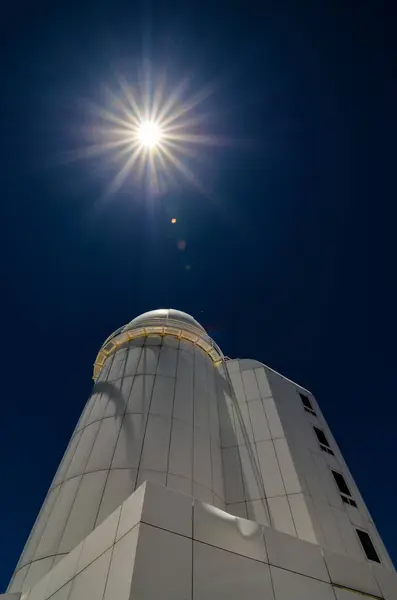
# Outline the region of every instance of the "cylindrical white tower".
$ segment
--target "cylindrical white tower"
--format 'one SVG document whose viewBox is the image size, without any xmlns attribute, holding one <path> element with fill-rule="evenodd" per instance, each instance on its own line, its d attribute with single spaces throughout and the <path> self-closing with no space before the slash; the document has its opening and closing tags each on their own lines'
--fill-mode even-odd
<svg viewBox="0 0 397 600">
<path fill-rule="evenodd" d="M 73 434 L 14 574 L 12 591 L 29 588 L 68 553 L 120 504 L 145 480 L 152 480 L 222 508 L 225 504 L 218 416 L 218 398 L 221 393 L 214 366 L 222 360 L 221 352 L 199 323 L 185 313 L 170 309 L 160 309 L 143 314 L 118 330 L 108 338 L 99 352 L 94 368 L 94 388 Z"/>
</svg>

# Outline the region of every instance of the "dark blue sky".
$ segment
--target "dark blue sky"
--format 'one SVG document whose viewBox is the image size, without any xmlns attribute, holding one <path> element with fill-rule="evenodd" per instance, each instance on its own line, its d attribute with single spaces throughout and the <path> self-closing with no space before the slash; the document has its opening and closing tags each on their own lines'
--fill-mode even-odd
<svg viewBox="0 0 397 600">
<path fill-rule="evenodd" d="M 91 366 L 100 345 L 109 333 L 141 312 L 158 307 L 173 307 L 189 312 L 203 324 L 228 356 L 257 358 L 315 393 L 395 562 L 397 558 L 395 395 L 396 215 L 395 153 L 396 123 L 395 36 L 392 3 L 335 1 L 275 2 L 169 2 L 71 1 L 66 3 L 42 2 L 9 5 L 0 23 L 2 50 L 0 111 L 3 357 L 0 522 L 0 592 L 6 585 L 91 386 Z M 133 85 L 143 58 L 155 74 L 167 70 L 170 89 L 189 74 L 192 93 L 209 85 L 213 92 L 200 109 L 206 113 L 205 130 L 228 137 L 225 146 L 201 148 L 195 172 L 205 184 L 203 193 L 180 177 L 154 200 L 138 185 L 129 185 L 105 202 L 100 199 L 114 172 L 104 160 L 67 162 L 64 154 L 83 144 L 83 128 L 92 124 L 83 99 L 104 104 L 103 85 L 117 91 L 115 72 L 123 73 Z M 180 237 L 188 243 L 184 253 L 176 248 Z M 179 221 L 172 227 L 170 217 L 175 215 Z"/>
</svg>

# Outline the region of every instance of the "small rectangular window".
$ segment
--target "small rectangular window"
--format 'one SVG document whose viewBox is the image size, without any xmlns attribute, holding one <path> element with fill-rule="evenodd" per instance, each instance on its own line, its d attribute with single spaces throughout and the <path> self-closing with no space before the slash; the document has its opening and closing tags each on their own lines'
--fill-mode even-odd
<svg viewBox="0 0 397 600">
<path fill-rule="evenodd" d="M 323 431 L 320 429 L 314 426 L 314 430 L 316 434 L 318 440 L 320 444 L 322 444 L 328 447 L 329 447 L 329 444 L 327 439 Z"/>
<path fill-rule="evenodd" d="M 331 470 L 332 473 L 340 492 L 347 495 L 351 497 L 351 494 L 346 482 L 342 474 L 338 472 Z"/>
<path fill-rule="evenodd" d="M 356 502 L 352 499 L 351 493 L 345 480 L 342 474 L 331 469 L 332 474 L 340 492 L 342 500 L 345 503 L 357 507 Z"/>
<path fill-rule="evenodd" d="M 368 533 L 360 529 L 356 529 L 359 538 L 362 546 L 366 555 L 368 559 L 379 563 L 381 562 L 372 541 Z"/>
<path fill-rule="evenodd" d="M 313 426 L 315 432 L 319 443 L 322 450 L 332 455 L 334 455 L 334 453 L 330 447 L 327 439 L 323 431 L 317 427 Z"/>
<path fill-rule="evenodd" d="M 314 410 L 310 400 L 309 397 L 302 393 L 298 393 L 300 397 L 305 410 L 310 413 L 316 416 L 316 414 L 315 410 Z"/>
</svg>

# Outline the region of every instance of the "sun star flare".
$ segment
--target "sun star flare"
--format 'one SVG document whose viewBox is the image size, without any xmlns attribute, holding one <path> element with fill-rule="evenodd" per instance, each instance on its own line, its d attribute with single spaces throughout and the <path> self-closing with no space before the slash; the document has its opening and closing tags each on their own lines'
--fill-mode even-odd
<svg viewBox="0 0 397 600">
<path fill-rule="evenodd" d="M 163 134 L 161 126 L 157 123 L 153 121 L 143 121 L 139 126 L 138 132 L 138 136 L 140 141 L 142 145 L 150 149 L 156 148 L 161 141 Z"/>
<path fill-rule="evenodd" d="M 181 175 L 202 192 L 205 188 L 192 168 L 195 160 L 203 158 L 203 152 L 199 151 L 200 147 L 219 144 L 219 136 L 209 135 L 203 130 L 207 127 L 208 113 L 204 112 L 205 101 L 214 91 L 210 86 L 200 90 L 192 95 L 188 93 L 188 78 L 168 92 L 164 76 L 158 83 L 152 80 L 131 86 L 123 79 L 119 79 L 120 89 L 117 93 L 107 88 L 105 92 L 106 104 L 101 106 L 90 103 L 90 108 L 95 120 L 89 130 L 91 144 L 75 153 L 76 158 L 84 157 L 91 158 L 104 154 L 116 170 L 105 192 L 106 197 L 116 194 L 125 184 L 135 185 L 144 180 L 150 191 L 157 195 L 166 192 L 176 184 L 176 175 Z"/>
</svg>

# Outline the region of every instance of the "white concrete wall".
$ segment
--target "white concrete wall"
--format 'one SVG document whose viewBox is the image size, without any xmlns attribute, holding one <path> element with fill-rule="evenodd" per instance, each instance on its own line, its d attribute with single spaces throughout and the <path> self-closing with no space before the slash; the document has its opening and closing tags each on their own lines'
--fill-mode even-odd
<svg viewBox="0 0 397 600">
<path fill-rule="evenodd" d="M 298 395 L 301 388 L 258 362 L 247 360 L 232 360 L 216 369 L 203 351 L 189 342 L 169 336 L 163 338 L 152 336 L 136 340 L 118 351 L 108 359 L 76 428 L 24 550 L 9 588 L 13 592 L 30 588 L 50 571 L 96 528 L 144 481 L 149 480 L 213 505 L 239 517 L 245 518 L 301 540 L 322 546 L 329 552 L 365 563 L 365 558 L 355 531 L 356 526 L 368 532 L 385 567 L 392 571 L 391 562 L 362 499 L 314 398 L 309 394 L 317 416 L 307 414 Z M 357 508 L 343 504 L 331 473 L 331 467 L 343 474 L 357 504 Z M 322 452 L 313 430 L 313 424 L 324 430 L 335 456 Z"/>
<path fill-rule="evenodd" d="M 19 562 L 12 583 L 12 589 L 17 591 L 39 580 L 126 499 L 143 481 L 150 480 L 220 507 L 225 506 L 217 401 L 217 373 L 210 358 L 198 347 L 187 341 L 170 336 L 152 336 L 135 340 L 128 347 L 119 350 L 108 359 L 83 412 Z"/>
<path fill-rule="evenodd" d="M 356 533 L 356 527 L 368 532 L 382 562 L 387 568 L 393 568 L 390 558 L 376 529 L 366 506 L 336 442 L 313 395 L 266 367 L 266 372 L 290 448 L 303 490 L 305 502 L 309 510 L 319 543 L 333 551 L 361 560 L 366 558 Z M 339 491 L 332 475 L 331 469 L 342 474 L 358 507 L 349 506 L 342 501 Z M 323 429 L 334 455 L 329 454 L 321 449 L 314 431 L 313 426 Z M 304 410 L 299 392 L 307 394 L 316 413 L 315 416 Z"/>
<path fill-rule="evenodd" d="M 227 372 L 223 369 L 219 372 L 224 381 L 225 390 L 220 409 L 221 439 L 224 464 L 226 503 L 228 511 L 238 516 L 251 519 L 265 525 L 270 525 L 282 532 L 292 535 L 298 535 L 288 495 L 300 493 L 301 489 L 285 439 L 284 432 L 278 413 L 263 367 L 252 369 L 241 369 L 243 361 L 231 360 L 226 362 Z M 309 541 L 317 541 L 311 537 Z"/>
<path fill-rule="evenodd" d="M 234 452 L 236 463 L 240 462 L 240 472 L 234 464 L 234 470 L 241 479 L 245 497 L 241 493 L 236 504 L 228 495 L 229 482 L 234 480 L 226 459 L 225 479 L 227 510 L 241 516 L 247 516 L 276 529 L 310 542 L 319 544 L 332 551 L 360 560 L 367 560 L 356 532 L 356 527 L 368 532 L 384 567 L 392 569 L 392 563 L 352 477 L 314 397 L 308 392 L 271 369 L 251 360 L 227 361 L 229 376 L 233 388 L 234 400 L 229 399 L 230 411 L 234 419 L 235 436 L 229 433 L 229 440 L 221 439 L 228 457 Z M 248 445 L 256 459 L 263 480 L 264 498 L 261 502 L 254 501 L 252 467 L 245 460 Z M 342 473 L 358 508 L 344 504 L 330 469 Z M 333 451 L 334 457 L 322 450 L 313 429 L 313 425 L 323 430 Z M 304 410 L 299 391 L 308 396 L 316 412 L 315 416 Z M 242 414 L 246 432 L 245 439 L 238 431 L 237 406 Z M 227 447 L 231 442 L 235 444 L 232 449 Z"/>
<path fill-rule="evenodd" d="M 244 598 L 251 600 L 357 600 L 371 597 L 388 600 L 397 600 L 397 574 L 376 566 L 339 555 L 270 528 L 229 514 L 212 506 L 149 482 L 142 486 L 31 589 L 25 589 L 22 600 L 240 600 Z"/>
</svg>

